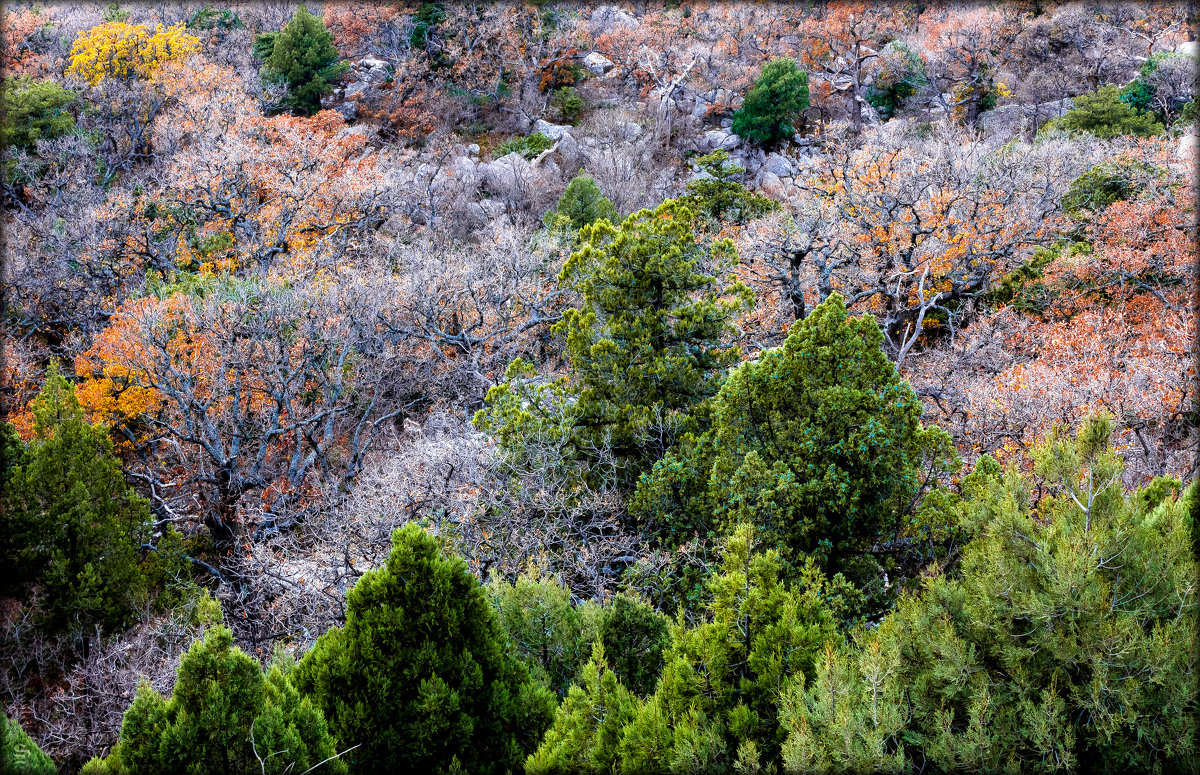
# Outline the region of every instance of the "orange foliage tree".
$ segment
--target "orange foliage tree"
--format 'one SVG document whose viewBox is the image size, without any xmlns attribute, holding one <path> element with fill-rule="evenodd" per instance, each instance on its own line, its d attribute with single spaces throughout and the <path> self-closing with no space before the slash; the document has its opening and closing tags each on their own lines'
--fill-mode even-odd
<svg viewBox="0 0 1200 775">
<path fill-rule="evenodd" d="M 359 58 L 379 52 L 379 48 L 390 47 L 399 31 L 392 28 L 401 12 L 396 4 L 359 2 L 327 3 L 323 15 L 325 27 L 334 35 L 334 43 L 341 56 L 345 59 Z"/>
<path fill-rule="evenodd" d="M 2 32 L 2 50 L 0 50 L 0 69 L 6 77 L 15 78 L 23 76 L 36 77 L 44 76 L 49 71 L 49 64 L 36 51 L 34 38 L 52 27 L 52 11 L 38 8 L 18 11 L 7 11 L 3 17 Z"/>
<path fill-rule="evenodd" d="M 863 2 L 835 2 L 823 3 L 816 15 L 806 19 L 798 32 L 798 44 L 802 63 L 809 68 L 820 69 L 833 85 L 846 90 L 854 134 L 859 134 L 862 124 L 861 108 L 865 83 L 870 73 L 877 67 L 883 45 L 907 30 L 916 19 L 910 7 L 900 4 L 885 6 Z"/>
<path fill-rule="evenodd" d="M 937 329 L 953 332 L 971 309 L 971 301 L 989 292 L 996 280 L 1016 267 L 1034 246 L 1054 238 L 1060 192 L 1080 170 L 1079 151 L 1057 145 L 1010 147 L 951 133 L 923 142 L 901 137 L 856 148 L 838 145 L 816 168 L 797 201 L 792 203 L 792 222 L 767 222 L 750 234 L 760 242 L 747 252 L 764 263 L 755 270 L 763 279 L 780 285 L 780 295 L 795 318 L 836 290 L 846 298 L 848 307 L 876 315 L 883 330 L 890 353 L 899 363 L 924 336 Z"/>
<path fill-rule="evenodd" d="M 1169 148 L 1157 141 L 1146 141 L 1115 158 L 1134 158 L 1143 164 L 1116 167 L 1133 172 L 1132 197 L 1103 206 L 1077 226 L 1069 240 L 1043 253 L 1001 287 L 1003 303 L 995 312 L 974 322 L 952 347 L 940 348 L 913 362 L 909 377 L 922 388 L 940 422 L 958 435 L 966 452 L 1013 452 L 1029 446 L 1056 422 L 1072 424 L 1089 412 L 1106 410 L 1118 421 L 1118 447 L 1125 452 L 1131 486 L 1157 475 L 1194 476 L 1197 443 L 1195 319 L 1192 305 L 1196 289 L 1195 200 L 1191 181 L 1168 169 Z"/>
<path fill-rule="evenodd" d="M 374 435 L 404 410 L 388 400 L 395 385 L 394 351 L 375 295 L 352 283 L 294 289 L 276 281 L 212 279 L 184 289 L 164 288 L 156 295 L 124 303 L 92 347 L 76 360 L 76 372 L 85 377 L 78 394 L 92 419 L 108 423 L 131 451 L 130 475 L 142 482 L 161 518 L 182 520 L 184 514 L 197 514 L 222 552 L 229 552 L 247 528 L 244 515 L 261 515 L 257 528 L 273 529 L 312 503 L 327 478 L 354 476 Z M 246 500 L 257 492 L 258 502 Z"/>
<path fill-rule="evenodd" d="M 968 126 L 973 126 L 981 110 L 989 101 L 994 102 L 996 88 L 995 76 L 1006 63 L 1014 41 L 1022 30 L 1019 19 L 1012 9 L 980 7 L 963 11 L 932 8 L 921 15 L 919 22 L 920 31 L 927 57 L 926 62 L 935 100 L 945 109 Z M 951 97 L 948 103 L 941 96 L 943 92 L 949 92 Z"/>
<path fill-rule="evenodd" d="M 245 97 L 233 90 L 213 87 L 181 95 L 177 107 L 162 116 L 155 128 L 156 144 L 175 149 L 173 163 L 161 187 L 145 192 L 128 203 L 140 228 L 130 230 L 125 239 L 128 251 L 166 250 L 175 265 L 192 270 L 231 271 L 274 268 L 304 275 L 330 270 L 360 244 L 356 240 L 385 218 L 388 199 L 382 176 L 362 134 L 348 131 L 340 114 L 325 110 L 312 117 L 262 117 Z M 223 69 L 208 65 L 201 72 L 209 78 L 222 79 Z M 173 74 L 172 88 L 187 82 L 188 69 Z"/>
</svg>

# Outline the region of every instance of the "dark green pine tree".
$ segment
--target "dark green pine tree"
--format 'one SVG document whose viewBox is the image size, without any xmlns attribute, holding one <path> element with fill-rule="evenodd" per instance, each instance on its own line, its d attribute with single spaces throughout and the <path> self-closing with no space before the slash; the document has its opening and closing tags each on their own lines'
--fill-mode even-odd
<svg viewBox="0 0 1200 775">
<path fill-rule="evenodd" d="M 323 761 L 320 772 L 345 773 L 348 769 L 342 758 L 335 758 L 335 744 L 322 714 L 309 698 L 301 696 L 278 664 L 265 675 L 256 661 L 233 645 L 230 629 L 218 625 L 192 644 L 180 663 L 172 696 L 167 700 L 143 683 L 123 720 L 120 738 L 109 757 L 90 761 L 83 771 L 87 775 L 166 772 L 209 773 L 272 773 L 303 772 Z"/>
<path fill-rule="evenodd" d="M 897 538 L 908 525 L 919 496 L 935 476 L 953 468 L 957 461 L 949 436 L 939 429 L 921 426 L 922 404 L 881 349 L 882 335 L 874 319 L 849 317 L 840 295 L 834 294 L 794 327 L 784 344 L 733 370 L 712 403 L 712 428 L 700 437 L 689 437 L 640 481 L 630 512 L 649 523 L 668 544 L 681 543 L 696 533 L 722 532 L 741 522 L 757 525 L 766 544 L 776 546 L 790 562 L 808 555 L 820 561 L 829 573 L 844 571 L 857 582 L 876 574 L 851 568 L 879 542 Z"/>
<path fill-rule="evenodd" d="M 286 104 L 295 114 L 312 115 L 320 110 L 320 99 L 333 90 L 333 81 L 347 69 L 332 41 L 332 34 L 326 29 L 323 20 L 311 14 L 302 3 L 297 9 L 291 21 L 278 34 L 257 43 L 256 51 L 265 55 L 264 68 L 267 77 L 286 84 L 288 88 Z"/>
<path fill-rule="evenodd" d="M 41 587 L 46 626 L 53 632 L 99 624 L 110 630 L 123 624 L 144 595 L 146 585 L 139 563 L 141 545 L 150 538 L 151 520 L 148 504 L 128 487 L 105 428 L 87 424 L 73 388 L 52 363 L 43 390 L 32 403 L 36 436 L 26 448 L 8 425 L 1 443 L 4 449 L 3 505 L 0 509 L 0 546 L 6 570 L 4 582 L 11 592 L 29 583 Z"/>
<path fill-rule="evenodd" d="M 637 695 L 647 695 L 652 693 L 663 666 L 663 652 L 670 644 L 670 619 L 647 602 L 625 592 L 614 597 L 610 606 L 606 607 L 597 633 L 614 671 L 621 682 Z"/>
<path fill-rule="evenodd" d="M 659 459 L 680 431 L 695 422 L 690 412 L 701 402 L 714 395 L 727 368 L 740 360 L 740 350 L 729 342 L 737 315 L 753 306 L 753 292 L 731 275 L 738 253 L 727 238 L 706 245 L 695 238 L 693 211 L 673 199 L 655 209 L 638 211 L 617 226 L 603 219 L 580 231 L 581 248 L 568 259 L 559 277 L 560 286 L 574 290 L 581 298 L 580 307 L 567 310 L 552 331 L 566 337 L 566 352 L 570 361 L 570 379 L 536 385 L 536 371 L 519 359 L 510 365 L 506 381 L 487 393 L 488 408 L 476 414 L 475 424 L 499 439 L 503 451 L 520 458 L 522 445 L 530 440 L 568 435 L 580 460 L 592 461 L 598 450 L 611 450 L 619 469 L 611 475 L 619 485 L 630 486 L 639 474 Z"/>
<path fill-rule="evenodd" d="M 525 666 L 509 650 L 507 640 L 482 586 L 459 557 L 446 555 L 436 539 L 412 522 L 393 534 L 394 547 L 385 566 L 364 575 L 346 597 L 347 624 L 324 633 L 295 669 L 297 686 L 319 702 L 342 746 L 361 745 L 348 756 L 354 772 L 438 772 L 457 766 L 470 773 L 517 771 L 550 722 L 555 707 L 552 693 L 531 678 Z"/>
<path fill-rule="evenodd" d="M 660 458 L 666 444 L 661 432 L 703 400 L 714 395 L 727 368 L 740 360 L 740 350 L 727 342 L 736 316 L 753 305 L 752 291 L 729 274 L 738 257 L 732 243 L 723 239 L 708 247 L 698 242 L 692 230 L 693 212 L 671 199 L 652 211 L 644 210 L 631 216 L 618 226 L 599 220 L 581 235 L 583 248 L 571 256 L 560 275 L 559 283 L 580 293 L 583 305 L 566 311 L 554 331 L 565 334 L 573 381 L 579 389 L 577 426 L 582 445 L 610 444 L 632 473 Z"/>
<path fill-rule="evenodd" d="M 757 80 L 744 97 L 742 106 L 733 114 L 732 131 L 747 141 L 762 146 L 770 146 L 792 136 L 796 131 L 792 123 L 809 107 L 809 90 L 807 73 L 798 69 L 795 60 L 788 58 L 775 58 L 765 63 Z"/>
<path fill-rule="evenodd" d="M 584 174 L 580 174 L 571 180 L 559 201 L 556 210 L 557 214 L 570 220 L 571 228 L 578 230 L 601 219 L 605 219 L 614 223 L 618 221 L 618 213 L 612 202 L 607 198 L 591 176 Z"/>
</svg>

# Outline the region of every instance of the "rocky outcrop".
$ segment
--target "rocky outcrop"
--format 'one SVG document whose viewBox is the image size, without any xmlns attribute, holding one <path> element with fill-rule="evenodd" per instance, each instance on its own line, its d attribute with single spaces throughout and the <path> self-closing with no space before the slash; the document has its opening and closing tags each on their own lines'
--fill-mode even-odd
<svg viewBox="0 0 1200 775">
<path fill-rule="evenodd" d="M 741 143 L 741 139 L 731 131 L 724 129 L 713 129 L 705 132 L 698 142 L 698 150 L 703 153 L 710 153 L 719 149 L 731 151 L 737 148 Z"/>
<path fill-rule="evenodd" d="M 379 84 L 388 78 L 387 62 L 376 58 L 367 57 L 357 61 L 350 69 L 356 80 L 365 81 L 372 84 Z"/>
<path fill-rule="evenodd" d="M 1015 137 L 1020 134 L 1034 132 L 1049 120 L 1060 117 L 1074 105 L 1069 97 L 1064 99 L 1041 103 L 1003 105 L 980 114 L 978 121 L 980 129 L 988 134 L 1005 137 Z"/>
<path fill-rule="evenodd" d="M 1180 136 L 1175 149 L 1175 162 L 1170 165 L 1182 175 L 1195 167 L 1200 149 L 1200 138 L 1196 133 L 1196 127 L 1191 127 L 1189 131 Z"/>
<path fill-rule="evenodd" d="M 533 125 L 532 132 L 543 134 L 552 141 L 558 141 L 573 128 L 569 126 L 553 124 L 539 118 Z"/>
<path fill-rule="evenodd" d="M 779 153 L 770 153 L 766 157 L 762 165 L 762 170 L 780 178 L 792 177 L 795 173 L 795 169 L 791 161 L 785 156 Z"/>
<path fill-rule="evenodd" d="M 614 67 L 614 63 L 606 57 L 596 52 L 591 52 L 582 59 L 581 63 L 592 75 L 601 75 L 609 71 Z"/>
<path fill-rule="evenodd" d="M 322 100 L 322 105 L 338 112 L 347 122 L 357 117 L 358 109 L 357 103 L 372 88 L 382 83 L 389 77 L 388 66 L 385 61 L 371 57 L 366 57 L 355 62 L 348 71 L 350 82 Z"/>
<path fill-rule="evenodd" d="M 640 24 L 633 14 L 610 5 L 603 5 L 596 8 L 592 13 L 589 19 L 589 30 L 593 38 L 602 35 L 612 33 L 616 31 L 636 29 Z"/>
</svg>

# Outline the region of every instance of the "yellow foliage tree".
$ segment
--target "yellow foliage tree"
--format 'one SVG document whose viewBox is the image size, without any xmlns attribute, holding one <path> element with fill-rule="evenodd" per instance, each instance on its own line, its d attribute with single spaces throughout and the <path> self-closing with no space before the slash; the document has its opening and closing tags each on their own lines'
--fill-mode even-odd
<svg viewBox="0 0 1200 775">
<path fill-rule="evenodd" d="M 126 81 L 135 77 L 150 78 L 163 64 L 178 60 L 200 49 L 200 39 L 187 33 L 182 23 L 165 28 L 160 24 L 153 33 L 148 27 L 131 25 L 123 22 L 110 22 L 95 27 L 80 35 L 72 46 L 71 61 L 66 74 L 77 76 L 94 86 L 107 77 Z"/>
</svg>

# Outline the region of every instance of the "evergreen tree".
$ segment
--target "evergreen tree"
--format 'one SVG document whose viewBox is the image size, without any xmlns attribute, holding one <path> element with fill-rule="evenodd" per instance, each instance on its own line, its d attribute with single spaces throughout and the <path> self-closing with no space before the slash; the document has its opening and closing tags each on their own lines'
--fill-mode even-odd
<svg viewBox="0 0 1200 775">
<path fill-rule="evenodd" d="M 617 760 L 617 745 L 625 725 L 632 720 L 634 699 L 607 662 L 603 645 L 598 640 L 593 647 L 591 659 L 584 668 L 581 685 L 572 686 L 555 714 L 554 722 L 537 749 L 526 761 L 525 770 L 530 775 L 542 773 L 611 773 Z"/>
<path fill-rule="evenodd" d="M 326 28 L 322 19 L 312 15 L 302 3 L 288 24 L 273 38 L 256 41 L 256 53 L 265 54 L 264 71 L 269 78 L 286 84 L 288 88 L 286 104 L 293 112 L 302 115 L 312 115 L 319 111 L 321 98 L 332 90 L 334 81 L 348 68 L 339 58 L 339 54 L 332 41 L 332 35 Z"/>
<path fill-rule="evenodd" d="M 674 768 L 729 766 L 739 758 L 739 752 L 753 751 L 756 765 L 772 762 L 779 751 L 777 704 L 779 688 L 787 677 L 811 671 L 816 655 L 826 642 L 837 637 L 832 601 L 845 596 L 845 582 L 838 578 L 828 582 L 810 562 L 790 587 L 783 578 L 784 567 L 776 549 L 761 550 L 752 526 L 742 524 L 727 539 L 720 571 L 709 580 L 710 604 L 704 620 L 689 630 L 677 624 L 673 645 L 665 654 L 663 671 L 656 690 L 657 706 L 645 703 L 638 714 L 659 715 L 674 737 L 668 760 Z M 654 765 L 639 752 L 641 745 L 623 744 L 627 757 L 623 764 L 634 772 Z"/>
<path fill-rule="evenodd" d="M 733 115 L 732 131 L 749 142 L 764 146 L 770 146 L 792 136 L 796 131 L 793 123 L 809 106 L 809 90 L 807 73 L 798 69 L 795 60 L 788 58 L 775 58 L 765 63 L 757 80 L 744 97 L 743 104 Z"/>
<path fill-rule="evenodd" d="M 6 583 L 10 591 L 28 582 L 42 587 L 47 628 L 55 632 L 96 623 L 110 629 L 122 625 L 144 595 L 145 583 L 139 564 L 139 548 L 149 538 L 151 519 L 148 504 L 128 487 L 105 428 L 86 424 L 73 387 L 51 364 L 44 387 L 32 404 L 35 438 L 25 450 L 10 429 L 4 439 L 6 475 L 0 519 Z"/>
<path fill-rule="evenodd" d="M 618 214 L 614 205 L 604 194 L 591 176 L 581 173 L 572 179 L 559 200 L 555 211 L 558 215 L 569 220 L 571 228 L 577 230 L 592 224 L 601 219 L 614 223 L 618 222 Z"/>
<path fill-rule="evenodd" d="M 543 575 L 537 568 L 531 567 L 511 584 L 494 577 L 488 586 L 499 616 L 499 620 L 509 640 L 534 677 L 561 697 L 576 679 L 589 653 L 600 611 L 590 602 L 572 607 L 570 590 L 557 578 Z"/>
<path fill-rule="evenodd" d="M 1033 476 L 989 462 L 964 515 L 980 536 L 965 548 L 960 579 L 939 575 L 929 579 L 919 595 L 906 595 L 876 629 L 860 632 L 854 648 L 826 653 L 807 689 L 797 680 L 783 693 L 784 770 L 869 770 L 925 761 L 940 771 L 1068 769 L 1115 772 L 1192 771 L 1197 753 L 1197 696 L 1195 691 L 1196 563 L 1192 550 L 1196 485 L 1174 499 L 1180 482 L 1160 478 L 1134 494 L 1122 491 L 1122 462 L 1111 446 L 1112 421 L 1098 417 L 1087 419 L 1074 439 L 1058 430 L 1035 450 Z"/>
<path fill-rule="evenodd" d="M 1135 107 L 1122 100 L 1121 90 L 1115 86 L 1102 86 L 1094 92 L 1073 98 L 1072 110 L 1047 125 L 1074 132 L 1086 132 L 1102 139 L 1110 139 L 1124 135 L 1147 137 L 1163 134 L 1164 126 L 1156 120 L 1153 114 L 1140 111 Z"/>
<path fill-rule="evenodd" d="M 0 714 L 0 775 L 55 775 L 57 769 L 52 761 L 17 723 Z"/>
<path fill-rule="evenodd" d="M 597 641 L 581 686 L 572 686 L 540 748 L 526 765 L 529 772 L 689 772 L 722 771 L 735 764 L 753 771 L 777 761 L 781 739 L 777 717 L 778 691 L 789 677 L 809 671 L 824 643 L 837 639 L 835 613 L 847 588 L 843 579 L 826 580 L 811 563 L 792 587 L 784 583 L 778 551 L 758 551 L 752 527 L 740 526 L 726 543 L 721 569 L 709 581 L 710 602 L 699 623 L 688 629 L 681 618 L 672 628 L 672 642 L 664 656 L 664 667 L 652 695 L 642 700 L 628 690 L 614 670 L 603 642 Z"/>
<path fill-rule="evenodd" d="M 510 653 L 502 628 L 484 590 L 460 557 L 446 555 L 437 541 L 414 522 L 395 532 L 393 549 L 385 566 L 365 574 L 346 597 L 347 623 L 322 635 L 296 668 L 296 684 L 318 702 L 343 746 L 361 745 L 348 756 L 355 772 L 406 771 L 440 772 L 456 765 L 470 772 L 500 772 L 517 768 L 541 737 L 553 714 L 553 695 L 530 677 L 524 665 Z"/>
<path fill-rule="evenodd" d="M 768 544 L 778 547 L 786 560 L 817 559 L 830 573 L 842 572 L 862 585 L 877 579 L 876 566 L 866 553 L 883 540 L 899 545 L 921 493 L 937 475 L 953 469 L 957 460 L 949 437 L 939 429 L 921 426 L 922 404 L 881 349 L 882 335 L 873 319 L 849 317 L 840 296 L 835 294 L 794 325 L 784 344 L 733 370 L 712 403 L 712 428 L 698 437 L 689 435 L 642 479 L 631 503 L 631 511 L 671 546 L 692 536 L 723 532 L 744 521 L 757 525 Z"/>
<path fill-rule="evenodd" d="M 90 761 L 84 772 L 91 775 L 168 772 L 209 773 L 273 773 L 302 772 L 323 761 L 321 772 L 347 772 L 346 764 L 336 756 L 335 744 L 320 710 L 296 690 L 280 665 L 274 665 L 266 676 L 254 660 L 232 644 L 231 630 L 219 625 L 207 631 L 203 639 L 195 641 L 180 662 L 172 696 L 167 700 L 143 683 L 123 720 L 120 739 L 107 759 Z"/>
<path fill-rule="evenodd" d="M 773 200 L 750 191 L 736 179 L 745 174 L 745 168 L 729 163 L 730 156 L 725 150 L 719 149 L 695 160 L 704 175 L 687 183 L 686 193 L 679 201 L 699 215 L 717 222 L 717 230 L 726 223 L 744 223 L 779 209 L 779 204 Z"/>
<path fill-rule="evenodd" d="M 36 81 L 27 78 L 7 79 L 0 88 L 0 116 L 3 120 L 0 124 L 0 147 L 6 148 L 13 147 L 34 151 L 39 140 L 49 140 L 72 131 L 75 127 L 75 119 L 69 108 L 76 102 L 76 95 L 52 81 Z"/>
<path fill-rule="evenodd" d="M 476 425 L 500 438 L 506 449 L 519 448 L 523 441 L 569 424 L 579 456 L 586 457 L 602 447 L 611 449 L 623 468 L 616 476 L 621 483 L 631 482 L 669 447 L 679 429 L 690 423 L 689 410 L 717 391 L 725 369 L 739 360 L 741 352 L 727 341 L 737 315 L 751 306 L 754 295 L 728 272 L 738 258 L 731 242 L 723 239 L 709 246 L 699 243 L 692 229 L 693 213 L 672 199 L 653 210 L 639 211 L 617 226 L 601 219 L 581 231 L 582 248 L 570 257 L 559 277 L 559 284 L 580 294 L 582 306 L 567 310 L 552 330 L 566 336 L 566 349 L 571 365 L 570 382 L 534 388 L 526 380 L 532 372 L 524 363 L 513 363 L 507 381 L 487 393 L 489 408 L 476 415 Z M 553 402 L 565 406 L 566 416 L 556 416 L 541 410 Z"/>
<path fill-rule="evenodd" d="M 645 696 L 652 693 L 662 670 L 664 650 L 670 645 L 669 618 L 657 611 L 647 602 L 627 593 L 615 595 L 610 604 L 603 608 L 597 635 L 602 644 L 612 669 L 622 683 L 637 695 Z"/>
<path fill-rule="evenodd" d="M 512 585 L 495 578 L 488 585 L 502 625 L 517 653 L 529 667 L 531 675 L 563 697 L 571 685 L 581 680 L 582 670 L 596 640 L 603 645 L 608 667 L 627 688 L 639 695 L 651 694 L 661 669 L 663 651 L 669 644 L 669 618 L 638 597 L 627 593 L 618 594 L 602 607 L 587 600 L 573 607 L 570 590 L 555 577 L 542 575 L 536 568 L 529 568 Z"/>
</svg>

